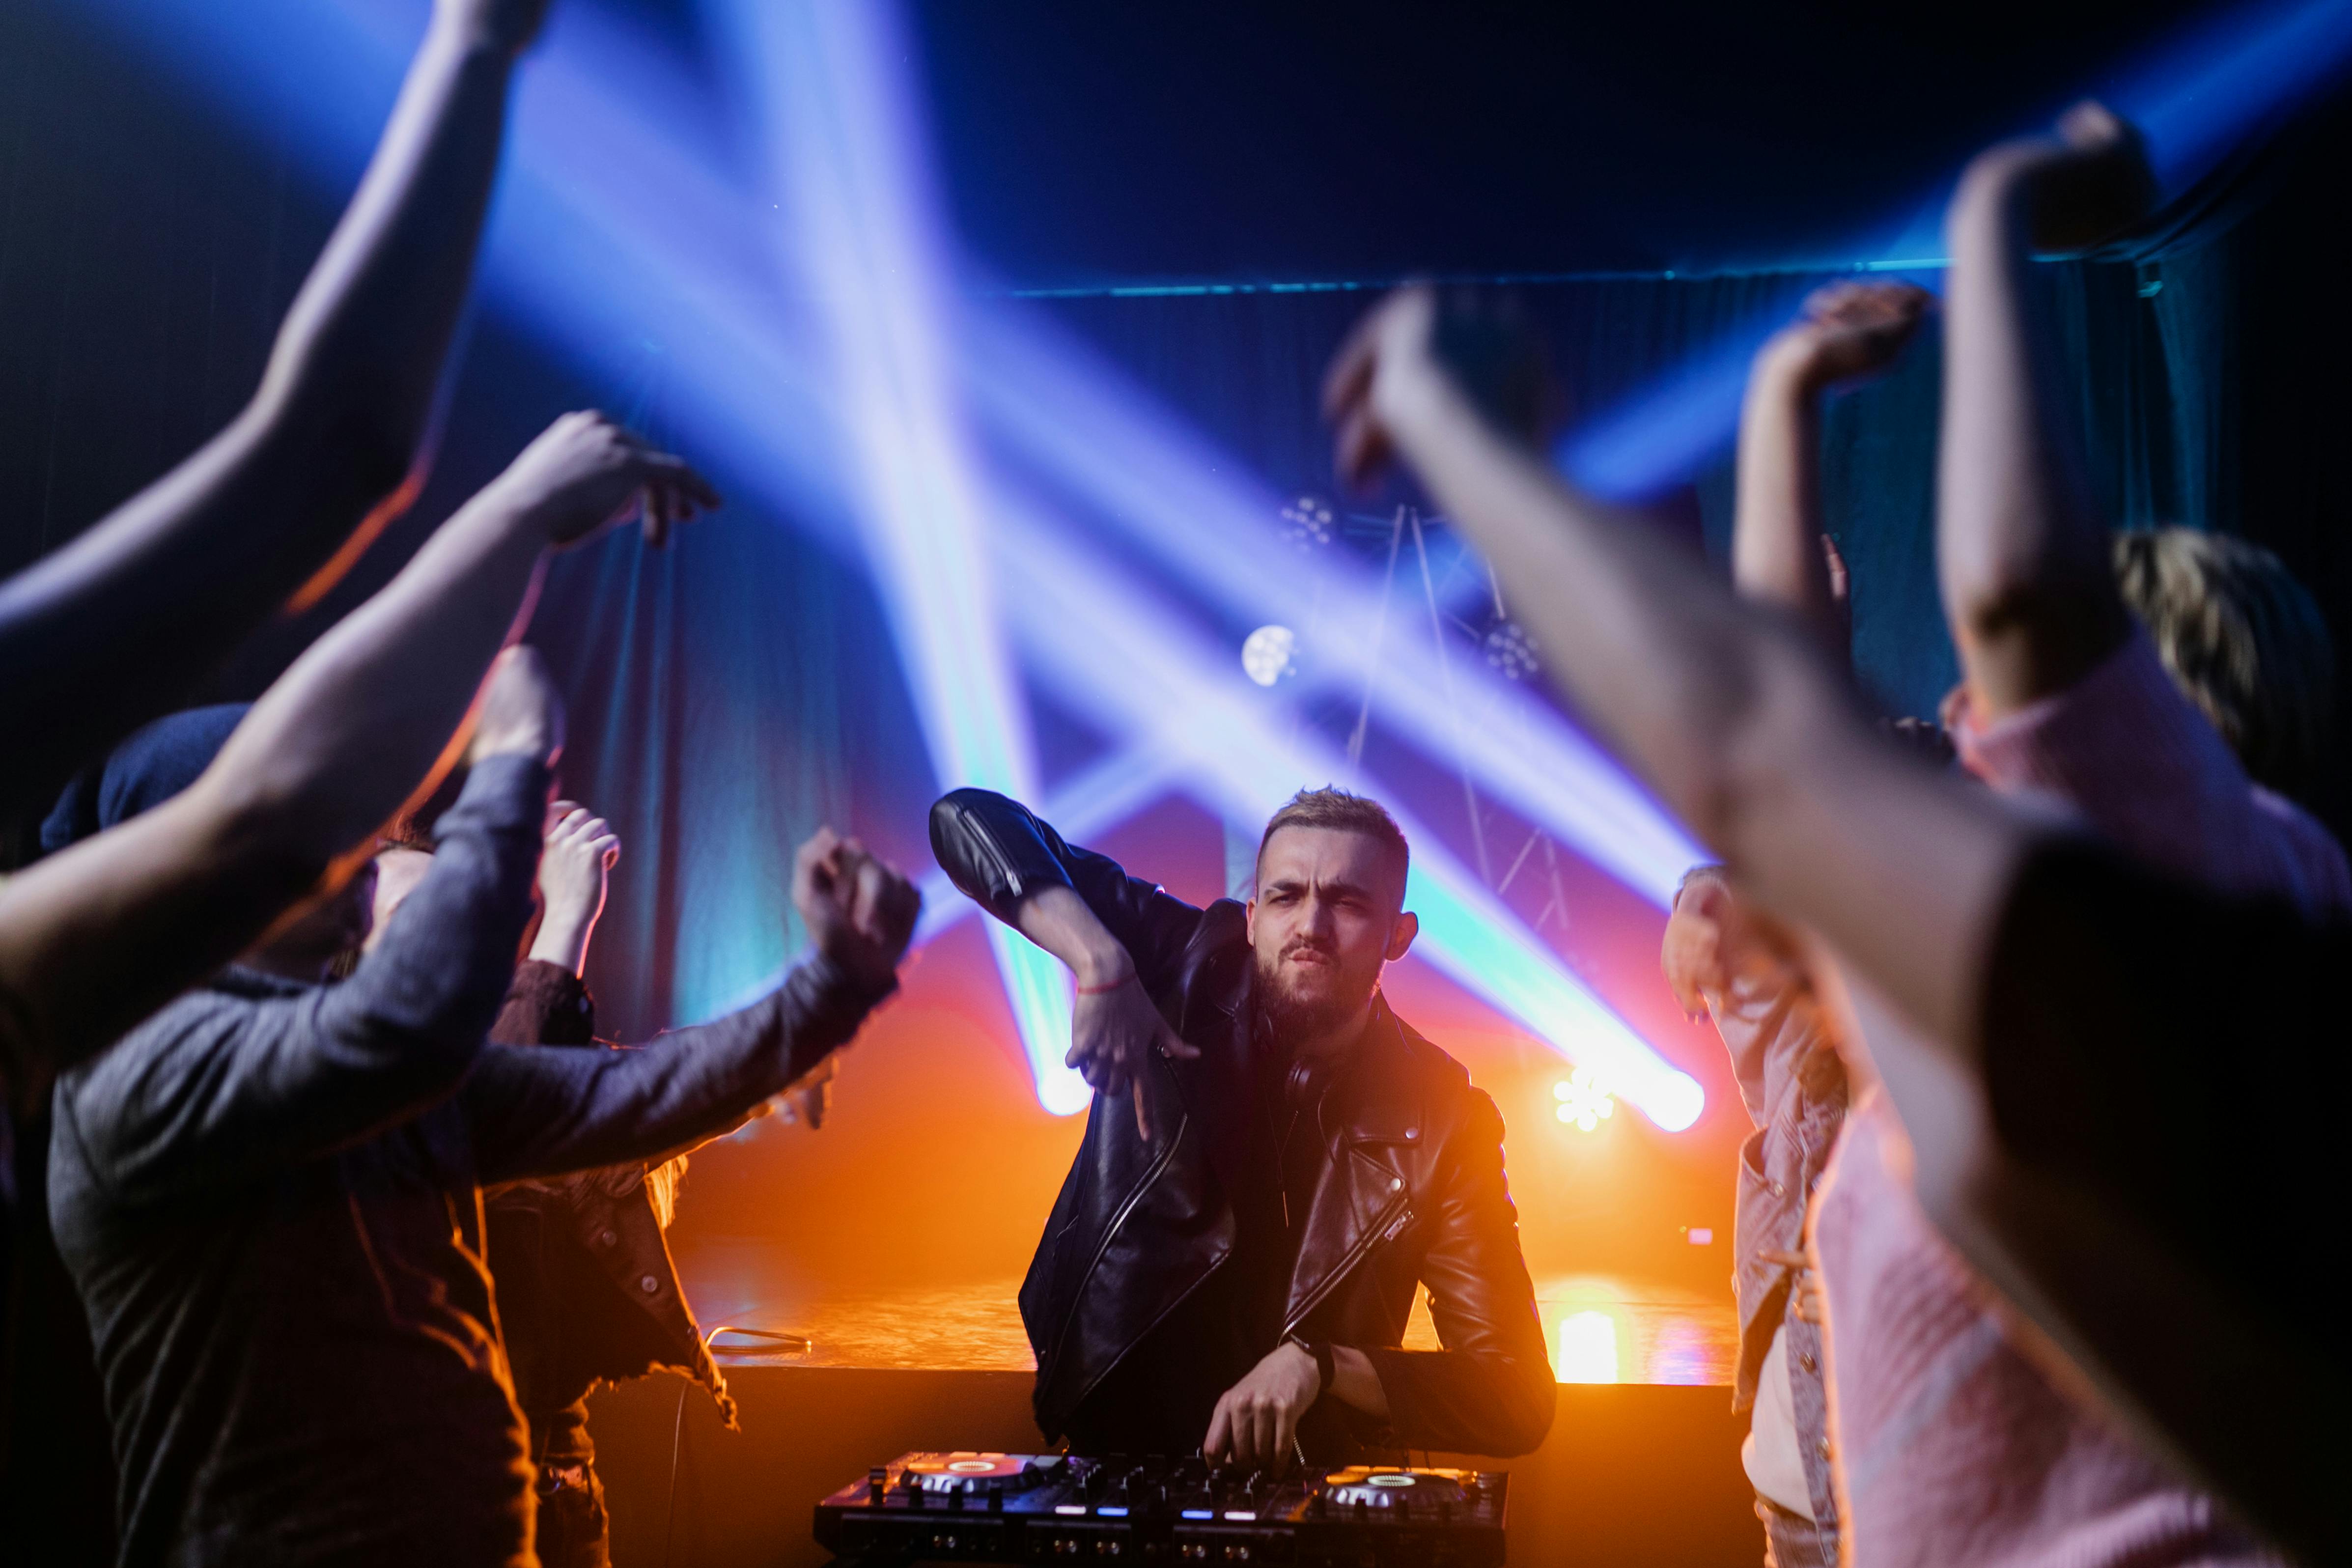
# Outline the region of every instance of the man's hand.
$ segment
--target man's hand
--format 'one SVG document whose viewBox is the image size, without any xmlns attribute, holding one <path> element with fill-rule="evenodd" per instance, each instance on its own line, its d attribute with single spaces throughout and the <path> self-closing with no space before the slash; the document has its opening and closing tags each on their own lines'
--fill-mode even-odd
<svg viewBox="0 0 2352 1568">
<path fill-rule="evenodd" d="M 1535 335 L 1504 300 L 1461 291 L 1442 298 L 1431 285 L 1411 285 L 1395 291 L 1371 311 L 1342 347 L 1324 384 L 1324 411 L 1337 430 L 1336 467 L 1345 483 L 1368 484 L 1394 457 L 1397 430 L 1413 418 L 1441 387 L 1460 392 L 1493 423 L 1525 443 L 1537 443 L 1561 405 Z"/>
<path fill-rule="evenodd" d="M 1751 909 L 1735 894 L 1720 869 L 1709 868 L 1692 875 L 1675 900 L 1662 947 L 1661 966 L 1680 1006 L 1696 1020 L 1741 975 L 1776 972 L 1778 983 L 1792 986 L 1806 984 L 1796 942 L 1782 928 Z"/>
<path fill-rule="evenodd" d="M 591 935 L 606 900 L 607 873 L 619 857 L 620 841 L 606 821 L 571 801 L 557 801 L 550 809 L 537 881 L 545 910 L 529 956 L 580 973 Z"/>
<path fill-rule="evenodd" d="M 493 487 L 544 527 L 548 544 L 561 549 L 584 542 L 612 525 L 643 515 L 646 543 L 659 548 L 673 525 L 719 505 L 721 498 L 707 481 L 680 458 L 648 447 L 637 436 L 593 411 L 565 414 L 532 442 L 495 482 Z"/>
<path fill-rule="evenodd" d="M 796 852 L 793 900 L 816 947 L 853 980 L 870 990 L 879 990 L 890 982 L 911 937 L 921 903 L 920 894 L 897 868 L 869 854 L 856 838 L 841 838 L 829 827 L 822 827 Z"/>
<path fill-rule="evenodd" d="M 527 644 L 502 649 L 490 667 L 467 754 L 469 768 L 490 755 L 534 755 L 551 765 L 562 750 L 565 733 L 565 708 L 540 654 Z"/>
<path fill-rule="evenodd" d="M 1320 1398 L 1320 1373 L 1314 1358 L 1299 1346 L 1286 1340 L 1218 1400 L 1202 1448 L 1203 1456 L 1215 1463 L 1233 1463 L 1283 1472 L 1296 1455 L 1296 1436 L 1300 1419 Z"/>
<path fill-rule="evenodd" d="M 1076 1069 L 1096 1092 L 1110 1098 L 1131 1094 L 1139 1135 L 1148 1142 L 1151 1135 L 1146 1109 L 1145 1075 L 1153 1053 L 1191 1060 L 1200 1053 L 1176 1035 L 1146 992 L 1135 970 L 1122 950 L 1115 960 L 1126 973 L 1090 977 L 1087 971 L 1078 971 L 1071 1043 L 1065 1065 Z"/>
<path fill-rule="evenodd" d="M 1766 369 L 1790 377 L 1801 395 L 1814 395 L 1836 384 L 1874 374 L 1887 368 L 1914 336 L 1932 300 L 1927 291 L 1906 283 L 1846 281 L 1829 285 L 1809 296 L 1799 320 L 1775 335 L 1759 357 Z"/>
<path fill-rule="evenodd" d="M 2158 193 L 2141 135 L 2135 127 L 2095 100 L 2084 100 L 2063 115 L 2052 135 L 2005 142 L 1977 155 L 1964 174 L 1953 208 L 1956 214 L 1983 202 L 2005 202 L 2022 195 L 2032 247 L 2043 253 L 2080 252 L 2096 247 L 2139 223 L 2155 205 Z"/>
<path fill-rule="evenodd" d="M 1727 987 L 1730 977 L 1725 953 L 1725 915 L 1731 896 L 1719 872 L 1708 870 L 1692 876 L 1678 893 L 1665 930 L 1661 954 L 1662 971 L 1685 1016 L 1696 1020 L 1706 1015 L 1711 1000 Z"/>
</svg>

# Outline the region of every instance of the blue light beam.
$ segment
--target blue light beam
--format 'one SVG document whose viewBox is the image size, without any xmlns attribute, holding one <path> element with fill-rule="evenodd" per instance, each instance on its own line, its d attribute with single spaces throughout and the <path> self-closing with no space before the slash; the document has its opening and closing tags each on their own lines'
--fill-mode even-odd
<svg viewBox="0 0 2352 1568">
<path fill-rule="evenodd" d="M 1025 704 L 1002 638 L 990 565 L 978 539 L 987 501 L 984 475 L 963 426 L 949 368 L 956 340 L 948 248 L 940 231 L 919 111 L 893 62 L 907 50 L 896 8 L 885 0 L 712 0 L 705 8 L 730 41 L 741 100 L 756 106 L 758 140 L 773 161 L 771 232 L 787 278 L 807 295 L 848 432 L 849 486 L 864 498 L 871 565 L 886 603 L 940 783 L 977 784 L 1024 799 L 1034 798 L 1037 777 Z M 1091 1097 L 1083 1079 L 1062 1060 L 1071 1037 L 1073 999 L 1063 966 L 1014 932 L 992 921 L 988 934 L 1042 1104 L 1058 1115 L 1083 1110 Z"/>
</svg>

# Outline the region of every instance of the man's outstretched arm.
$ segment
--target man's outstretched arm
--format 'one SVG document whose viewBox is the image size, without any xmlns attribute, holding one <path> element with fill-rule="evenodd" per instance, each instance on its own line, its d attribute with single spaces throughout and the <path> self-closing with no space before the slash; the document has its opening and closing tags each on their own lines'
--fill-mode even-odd
<svg viewBox="0 0 2352 1568">
<path fill-rule="evenodd" d="M 460 316 L 500 146 L 512 61 L 536 30 L 547 0 L 442 0 L 363 182 L 283 322 L 260 386 L 242 414 L 202 448 L 66 546 L 0 586 L 0 732 L 12 736 L 9 765 L 0 773 L 0 811 L 18 813 L 44 805 L 70 773 L 137 725 L 173 707 L 257 623 L 299 592 L 301 604 L 318 597 L 415 493 L 424 477 L 423 447 L 447 353 Z"/>
<path fill-rule="evenodd" d="M 1573 701 L 1764 907 L 1818 929 L 1941 1041 L 1973 1040 L 1975 960 L 2024 835 L 2000 807 L 1940 777 L 1877 738 L 1817 643 L 1781 618 L 1741 603 L 1649 528 L 1571 488 L 1524 441 L 1494 426 L 1435 353 L 1436 296 L 1407 289 L 1377 309 L 1336 363 L 1327 395 L 1340 428 L 1341 471 L 1361 475 L 1396 451 L 1507 580 L 1513 583 L 1548 668 Z"/>
<path fill-rule="evenodd" d="M 713 1023 L 670 1032 L 646 1046 L 620 1050 L 488 1047 L 457 1100 L 471 1128 L 478 1179 L 484 1185 L 615 1164 L 659 1161 L 737 1125 L 853 1038 L 867 1015 L 897 988 L 897 970 L 919 911 L 919 896 L 896 869 L 827 829 L 802 846 L 796 857 L 793 898 L 816 951 L 764 999 Z"/>
<path fill-rule="evenodd" d="M 2133 624 L 2112 574 L 2107 533 L 2095 513 L 2067 411 L 2053 334 L 2034 318 L 2028 275 L 2032 249 L 2079 249 L 2139 217 L 2152 189 L 2136 135 L 2096 105 L 2084 105 L 2062 121 L 2059 137 L 2000 145 L 1978 157 L 1964 176 L 1947 221 L 1952 264 L 1948 285 L 1945 381 L 1937 477 L 1937 555 L 1942 591 L 1975 721 L 1988 723 L 2074 685 L 2126 642 Z"/>
<path fill-rule="evenodd" d="M 591 536 L 641 498 L 666 520 L 717 499 L 680 460 L 648 449 L 596 415 L 566 415 L 432 537 L 393 583 L 318 640 L 258 701 L 196 784 L 153 810 L 42 861 L 0 888 L 0 1068 L 21 1100 L 40 1091 L 50 1073 L 100 1049 L 163 1001 L 226 962 L 310 897 L 337 889 L 373 850 L 370 836 L 407 800 L 430 792 L 462 750 L 487 667 L 528 616 L 548 549 Z"/>
</svg>

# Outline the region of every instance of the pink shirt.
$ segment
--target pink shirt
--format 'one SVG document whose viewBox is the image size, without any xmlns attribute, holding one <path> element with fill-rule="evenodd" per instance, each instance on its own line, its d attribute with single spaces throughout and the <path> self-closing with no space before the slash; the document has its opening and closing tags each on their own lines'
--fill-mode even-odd
<svg viewBox="0 0 2352 1568">
<path fill-rule="evenodd" d="M 2276 1562 L 2203 1494 L 2052 1386 L 2011 1341 L 1984 1285 L 1931 1226 L 1908 1185 L 1908 1147 L 1892 1110 L 1875 1091 L 1856 1105 L 1817 1202 L 1811 1234 L 1830 1318 L 1831 1415 L 1849 1562 L 1869 1568 L 1986 1563 L 2057 1568 L 2155 1568 L 2155 1564 Z M 2226 889 L 2285 891 L 2309 908 L 2352 904 L 2352 875 L 2335 839 L 2299 808 L 2251 783 L 2226 743 L 2172 683 L 2146 637 L 2141 635 L 2069 691 L 1981 729 L 1962 719 L 1956 736 L 1964 765 L 1997 789 L 2054 795 L 2127 850 Z"/>
</svg>

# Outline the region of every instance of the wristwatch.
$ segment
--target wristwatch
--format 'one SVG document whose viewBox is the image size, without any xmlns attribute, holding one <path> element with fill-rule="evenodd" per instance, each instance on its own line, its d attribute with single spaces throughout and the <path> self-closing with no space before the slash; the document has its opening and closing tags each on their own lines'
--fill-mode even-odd
<svg viewBox="0 0 2352 1568">
<path fill-rule="evenodd" d="M 1333 1348 L 1328 1342 L 1309 1341 L 1295 1333 L 1287 1337 L 1286 1342 L 1307 1352 L 1315 1362 L 1318 1374 L 1318 1396 L 1331 1389 L 1336 1371 Z"/>
</svg>

